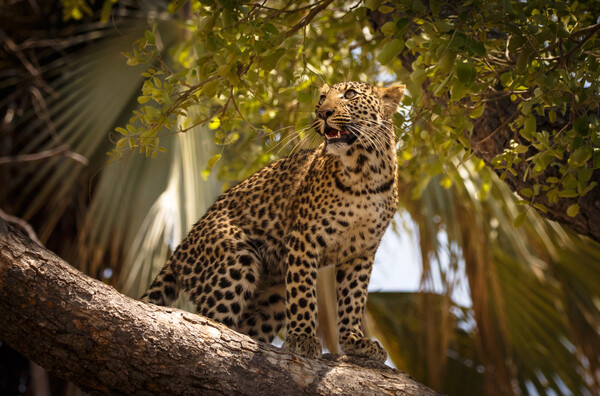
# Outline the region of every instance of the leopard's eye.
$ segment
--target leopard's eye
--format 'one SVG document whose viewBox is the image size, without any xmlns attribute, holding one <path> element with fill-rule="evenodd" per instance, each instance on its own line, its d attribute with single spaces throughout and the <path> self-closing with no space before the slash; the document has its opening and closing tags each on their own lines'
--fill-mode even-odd
<svg viewBox="0 0 600 396">
<path fill-rule="evenodd" d="M 325 95 L 321 95 L 319 98 L 318 104 L 321 105 L 324 101 L 326 97 Z"/>
<path fill-rule="evenodd" d="M 357 92 L 351 89 L 350 89 L 346 91 L 344 96 L 346 99 L 350 99 L 354 98 L 357 94 Z"/>
</svg>

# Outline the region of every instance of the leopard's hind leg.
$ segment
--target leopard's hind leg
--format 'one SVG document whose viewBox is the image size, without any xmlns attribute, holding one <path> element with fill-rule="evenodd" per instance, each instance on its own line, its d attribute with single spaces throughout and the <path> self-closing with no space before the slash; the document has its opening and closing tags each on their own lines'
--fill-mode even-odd
<svg viewBox="0 0 600 396">
<path fill-rule="evenodd" d="M 258 290 L 255 297 L 247 307 L 236 330 L 248 335 L 254 339 L 262 342 L 271 343 L 275 337 L 285 324 L 285 284 L 282 283 L 277 285 L 265 287 Z"/>
<path fill-rule="evenodd" d="M 199 314 L 223 323 L 232 328 L 236 328 L 244 311 L 254 298 L 257 285 L 260 280 L 261 265 L 257 257 L 251 252 L 242 250 L 234 253 L 226 252 L 220 259 L 218 264 L 211 268 L 206 268 L 201 272 L 200 278 L 195 287 L 187 291 L 191 301 L 196 305 L 196 310 Z"/>
<path fill-rule="evenodd" d="M 172 261 L 168 259 L 168 261 L 156 277 L 146 292 L 142 296 L 139 300 L 162 306 L 169 306 L 176 300 L 179 294 L 179 290 L 174 270 Z"/>
</svg>

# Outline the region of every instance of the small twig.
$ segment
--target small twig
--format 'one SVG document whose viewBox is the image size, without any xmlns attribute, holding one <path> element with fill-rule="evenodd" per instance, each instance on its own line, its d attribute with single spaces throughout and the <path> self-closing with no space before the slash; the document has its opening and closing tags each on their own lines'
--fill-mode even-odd
<svg viewBox="0 0 600 396">
<path fill-rule="evenodd" d="M 300 7 L 296 8 L 292 10 L 287 10 L 286 8 L 290 6 L 293 2 L 290 2 L 285 6 L 281 9 L 276 8 L 263 5 L 267 2 L 266 1 L 261 4 L 255 3 L 245 3 L 244 5 L 256 7 L 267 10 L 272 11 L 283 12 L 288 13 L 292 13 L 303 10 L 311 8 L 323 1 L 324 0 L 322 0 L 315 3 Z"/>
<path fill-rule="evenodd" d="M 41 246 L 44 246 L 37 236 L 37 235 L 33 228 L 29 223 L 22 219 L 18 217 L 10 215 L 5 212 L 0 208 L 0 218 L 6 222 L 16 225 L 26 232 L 30 239 L 34 241 Z"/>
<path fill-rule="evenodd" d="M 584 33 L 588 33 L 579 41 L 578 41 L 576 45 L 565 54 L 561 54 L 559 58 L 565 59 L 564 62 L 567 62 L 571 55 L 585 44 L 596 32 L 600 30 L 600 23 L 593 25 L 583 28 L 576 32 L 571 35 L 571 37 L 575 36 L 579 36 Z M 558 62 L 549 70 L 552 71 L 557 68 L 559 64 Z"/>
<path fill-rule="evenodd" d="M 231 87 L 230 96 L 230 97 L 235 108 L 237 112 L 245 123 L 256 132 L 258 132 L 258 129 L 254 127 L 251 123 L 249 123 L 239 109 L 234 98 L 233 97 L 233 87 Z"/>
<path fill-rule="evenodd" d="M 68 145 L 62 145 L 55 148 L 36 153 L 28 154 L 24 154 L 12 156 L 0 157 L 0 165 L 24 162 L 36 161 L 51 157 L 58 155 L 62 155 L 70 158 L 84 165 L 88 165 L 89 162 L 87 158 L 82 155 L 68 150 Z"/>
<path fill-rule="evenodd" d="M 211 115 L 201 120 L 196 122 L 190 126 L 185 128 L 181 128 L 176 132 L 179 133 L 184 133 L 198 126 L 207 122 L 216 116 L 217 114 L 218 113 L 222 111 L 222 108 L 218 108 L 218 109 L 214 111 Z M 164 135 L 168 135 L 170 134 L 166 134 Z M 221 117 L 223 114 L 222 112 Z"/>
<path fill-rule="evenodd" d="M 308 15 L 295 25 L 286 33 L 285 37 L 286 39 L 295 33 L 300 29 L 309 24 L 316 15 L 323 10 L 330 4 L 334 1 L 332 0 L 326 0 L 321 3 L 310 11 Z"/>
</svg>

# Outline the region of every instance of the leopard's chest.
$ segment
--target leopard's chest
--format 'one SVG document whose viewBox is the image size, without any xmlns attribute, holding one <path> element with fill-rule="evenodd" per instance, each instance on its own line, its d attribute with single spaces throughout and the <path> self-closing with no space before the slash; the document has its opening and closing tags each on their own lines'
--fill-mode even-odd
<svg viewBox="0 0 600 396">
<path fill-rule="evenodd" d="M 384 233 L 395 211 L 396 205 L 396 197 L 391 191 L 390 193 L 374 194 L 352 198 L 346 198 L 345 204 L 326 213 L 330 216 L 325 216 L 320 219 L 321 226 L 325 223 L 327 227 L 318 227 L 318 236 L 323 242 L 323 265 L 328 265 L 337 262 L 345 261 L 360 256 L 373 254 L 377 248 Z"/>
</svg>

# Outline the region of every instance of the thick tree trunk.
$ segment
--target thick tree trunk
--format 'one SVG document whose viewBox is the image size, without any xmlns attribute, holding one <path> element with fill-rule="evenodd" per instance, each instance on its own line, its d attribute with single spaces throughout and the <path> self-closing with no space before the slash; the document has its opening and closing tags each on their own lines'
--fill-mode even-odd
<svg viewBox="0 0 600 396">
<path fill-rule="evenodd" d="M 527 144 L 508 127 L 508 123 L 518 111 L 517 107 L 508 97 L 488 104 L 483 114 L 474 124 L 473 133 L 470 139 L 472 151 L 500 176 L 504 170 L 494 168 L 491 160 L 509 147 L 511 139 L 515 139 L 520 143 Z M 600 191 L 600 186 L 597 186 L 584 197 L 578 200 L 574 198 L 561 198 L 555 204 L 550 204 L 543 193 L 533 198 L 533 202 L 543 204 L 548 208 L 546 213 L 538 211 L 542 216 L 568 226 L 578 233 L 589 237 L 600 243 Z M 504 180 L 511 189 L 517 193 L 526 187 L 533 189 L 534 184 L 540 181 L 544 182 L 548 177 L 561 177 L 556 167 L 550 167 L 536 180 L 528 179 L 523 181 L 523 176 L 530 164 L 524 161 L 514 166 L 517 173 L 517 177 L 507 172 Z M 546 118 L 537 117 L 537 130 L 560 130 L 570 122 L 566 119 L 559 119 L 556 124 L 551 124 Z M 579 203 L 580 211 L 576 217 L 567 216 L 567 208 L 573 203 Z M 591 180 L 600 181 L 600 170 L 595 170 Z M 527 157 L 535 154 L 536 150 L 530 147 Z M 528 200 L 527 196 L 522 198 Z"/>
<path fill-rule="evenodd" d="M 107 285 L 86 276 L 0 220 L 0 339 L 56 375 L 74 382 L 84 390 L 94 394 L 188 394 L 219 395 L 241 394 L 278 395 L 312 394 L 377 395 L 381 394 L 430 395 L 438 394 L 397 370 L 362 359 L 330 355 L 315 360 L 307 359 L 255 341 L 224 326 L 197 315 L 175 309 L 151 306 L 128 298 Z"/>
</svg>

